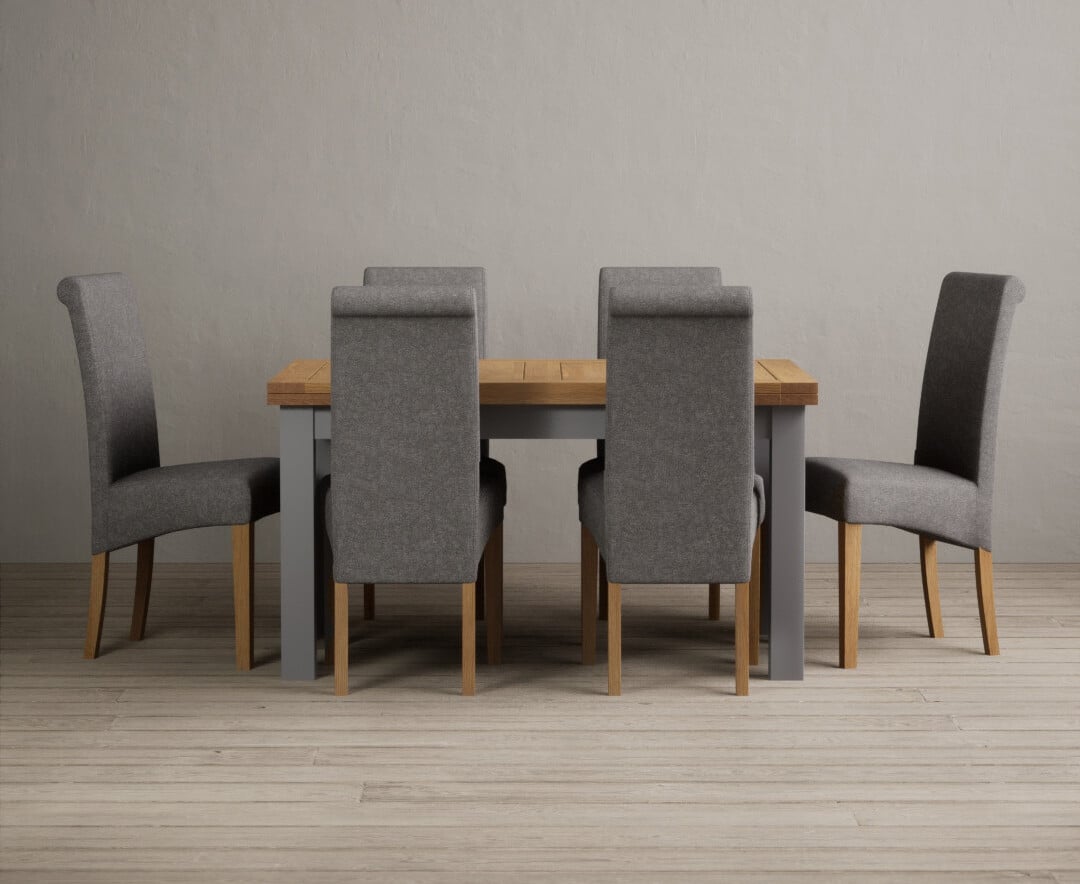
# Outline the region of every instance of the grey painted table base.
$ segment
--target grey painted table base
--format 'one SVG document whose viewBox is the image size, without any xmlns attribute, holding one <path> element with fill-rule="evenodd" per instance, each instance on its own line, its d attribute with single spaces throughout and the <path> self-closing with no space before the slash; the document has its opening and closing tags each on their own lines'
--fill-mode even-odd
<svg viewBox="0 0 1080 884">
<path fill-rule="evenodd" d="M 765 481 L 767 498 L 762 561 L 762 632 L 768 635 L 768 668 L 770 680 L 799 680 L 803 679 L 804 641 L 803 529 L 805 500 L 804 469 L 804 406 L 758 406 L 755 411 L 756 469 Z M 316 678 L 317 640 L 323 620 L 317 587 L 321 586 L 321 519 L 316 517 L 315 485 L 329 471 L 330 409 L 323 407 L 281 406 L 280 411 L 281 502 L 281 671 L 283 679 L 309 680 Z M 487 439 L 597 439 L 605 434 L 603 406 L 481 406 L 481 435 Z"/>
</svg>

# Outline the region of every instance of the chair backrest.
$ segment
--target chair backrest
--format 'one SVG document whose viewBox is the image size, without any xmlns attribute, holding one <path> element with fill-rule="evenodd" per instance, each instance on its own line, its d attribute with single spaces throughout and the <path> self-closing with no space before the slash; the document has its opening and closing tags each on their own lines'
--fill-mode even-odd
<svg viewBox="0 0 1080 884">
<path fill-rule="evenodd" d="M 92 505 L 92 546 L 95 552 L 107 551 L 107 512 L 104 499 L 111 483 L 133 473 L 160 465 L 155 403 L 150 369 L 133 287 L 122 273 L 67 277 L 58 284 L 57 296 L 69 311 L 81 370 L 87 423 Z"/>
<path fill-rule="evenodd" d="M 478 352 L 480 360 L 486 358 L 486 279 L 484 267 L 367 267 L 364 273 L 364 285 L 448 286 L 473 288 L 476 294 L 478 333 Z"/>
<path fill-rule="evenodd" d="M 353 583 L 467 582 L 476 578 L 479 476 L 479 395 L 477 353 L 476 292 L 470 287 L 408 286 L 335 287 L 332 296 L 331 358 L 332 366 L 332 514 L 335 581 Z"/>
<path fill-rule="evenodd" d="M 608 312 L 607 301 L 612 288 L 630 286 L 656 286 L 658 291 L 683 291 L 712 290 L 721 285 L 721 270 L 717 267 L 605 267 L 600 269 L 598 299 L 598 341 L 597 358 L 606 358 L 608 323 Z"/>
<path fill-rule="evenodd" d="M 607 364 L 605 503 L 605 540 L 609 580 L 617 582 L 669 583 L 744 582 L 749 580 L 752 546 L 756 525 L 753 497 L 753 409 L 752 300 L 749 288 L 716 286 L 709 292 L 652 286 L 616 287 L 610 295 Z"/>
<path fill-rule="evenodd" d="M 914 463 L 937 468 L 977 482 L 982 536 L 989 538 L 998 411 L 1007 343 L 1015 309 L 1025 296 L 1025 288 L 1017 277 L 957 272 L 947 274 L 942 283 L 927 353 L 921 396 Z"/>
</svg>

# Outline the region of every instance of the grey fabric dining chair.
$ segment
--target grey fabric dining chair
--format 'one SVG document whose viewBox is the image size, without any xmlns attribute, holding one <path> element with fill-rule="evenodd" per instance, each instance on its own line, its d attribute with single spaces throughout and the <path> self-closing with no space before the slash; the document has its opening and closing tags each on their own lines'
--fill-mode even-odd
<svg viewBox="0 0 1080 884">
<path fill-rule="evenodd" d="M 483 267 L 429 266 L 385 267 L 367 267 L 364 272 L 363 281 L 365 286 L 462 286 L 472 288 L 476 294 L 478 359 L 486 359 L 487 298 L 486 293 L 486 274 Z M 483 561 L 478 570 L 476 587 L 477 617 L 482 620 L 485 615 L 485 578 Z M 375 586 L 365 586 L 364 591 L 364 619 L 373 619 L 375 615 Z M 487 440 L 481 440 L 481 457 L 489 458 L 489 444 Z M 487 469 L 501 469 L 501 464 L 493 461 Z"/>
<path fill-rule="evenodd" d="M 748 694 L 750 585 L 758 577 L 753 566 L 764 509 L 763 486 L 753 467 L 753 411 L 752 302 L 749 288 L 711 288 L 647 285 L 616 286 L 608 295 L 607 344 L 606 456 L 584 463 L 579 471 L 578 494 L 582 544 L 582 662 L 593 662 L 596 638 L 596 577 L 599 555 L 606 561 L 608 609 L 608 693 L 621 694 L 621 588 L 624 583 L 736 583 L 736 694 Z"/>
<path fill-rule="evenodd" d="M 999 653 L 992 580 L 991 525 L 997 419 L 1007 342 L 1016 306 L 1024 299 L 1025 288 L 1016 277 L 954 272 L 942 281 L 925 364 L 913 464 L 811 456 L 806 463 L 806 510 L 838 521 L 840 601 L 839 656 L 842 669 L 857 666 L 862 524 L 890 525 L 919 535 L 925 608 L 930 635 L 943 637 L 939 595 L 936 544 L 938 540 L 974 550 L 977 592 L 984 651 L 991 656 Z"/>
<path fill-rule="evenodd" d="M 476 292 L 471 286 L 367 286 L 335 288 L 332 295 L 331 356 L 333 378 L 331 476 L 325 514 L 333 554 L 335 694 L 347 694 L 349 653 L 348 592 L 349 584 L 457 583 L 462 593 L 462 694 L 475 694 L 475 582 L 480 556 L 487 558 L 489 651 L 494 645 L 494 663 L 501 657 L 501 536 L 507 485 L 501 466 L 480 459 Z"/>
<path fill-rule="evenodd" d="M 236 660 L 237 668 L 247 670 L 253 666 L 253 523 L 279 510 L 279 459 L 267 457 L 161 466 L 153 385 L 133 287 L 122 273 L 69 277 L 58 283 L 57 296 L 69 311 L 82 375 L 88 433 L 91 494 L 91 590 L 84 656 L 90 660 L 99 654 L 107 590 L 110 552 L 137 543 L 136 591 L 130 631 L 131 640 L 143 639 L 150 595 L 155 537 L 172 532 L 206 526 L 233 525 L 232 539 Z"/>
<path fill-rule="evenodd" d="M 604 359 L 607 354 L 608 320 L 608 299 L 613 288 L 629 286 L 655 286 L 658 293 L 665 292 L 709 291 L 722 285 L 721 268 L 705 266 L 695 267 L 657 266 L 653 267 L 604 267 L 599 270 L 597 338 L 597 358 Z M 607 595 L 602 588 L 606 583 L 606 563 L 601 557 L 599 569 L 599 619 L 607 620 Z M 719 620 L 719 591 L 710 590 L 710 618 Z M 605 440 L 597 440 L 597 456 L 602 459 L 605 452 Z"/>
</svg>

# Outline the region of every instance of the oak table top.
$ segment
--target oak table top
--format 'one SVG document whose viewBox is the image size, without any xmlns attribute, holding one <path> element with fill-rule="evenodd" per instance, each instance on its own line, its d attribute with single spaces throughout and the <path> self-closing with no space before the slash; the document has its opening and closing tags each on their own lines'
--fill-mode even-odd
<svg viewBox="0 0 1080 884">
<path fill-rule="evenodd" d="M 601 359 L 532 359 L 516 360 L 486 359 L 479 362 L 480 401 L 481 405 L 604 405 L 606 392 L 606 361 Z M 329 360 L 294 360 L 267 382 L 267 404 L 281 406 L 329 407 L 331 403 L 331 377 Z M 789 359 L 757 359 L 754 366 L 755 404 L 759 406 L 814 405 L 818 404 L 818 381 Z"/>
</svg>

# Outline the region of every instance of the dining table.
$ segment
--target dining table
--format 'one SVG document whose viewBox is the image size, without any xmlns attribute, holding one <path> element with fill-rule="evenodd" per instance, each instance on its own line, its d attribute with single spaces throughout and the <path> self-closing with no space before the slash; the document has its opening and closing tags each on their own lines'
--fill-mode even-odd
<svg viewBox="0 0 1080 884">
<path fill-rule="evenodd" d="M 804 607 L 805 409 L 818 403 L 818 381 L 790 359 L 755 359 L 755 468 L 765 483 L 766 513 L 762 537 L 761 638 L 768 643 L 768 678 L 775 680 L 802 680 L 804 669 Z M 267 404 L 279 407 L 281 476 L 280 497 L 280 620 L 281 678 L 308 681 L 317 677 L 317 645 L 323 622 L 322 526 L 316 506 L 319 482 L 329 473 L 331 434 L 331 365 L 328 359 L 304 359 L 291 362 L 267 382 Z M 479 362 L 480 435 L 482 439 L 604 439 L 605 433 L 606 360 L 599 359 L 484 359 Z"/>
</svg>

